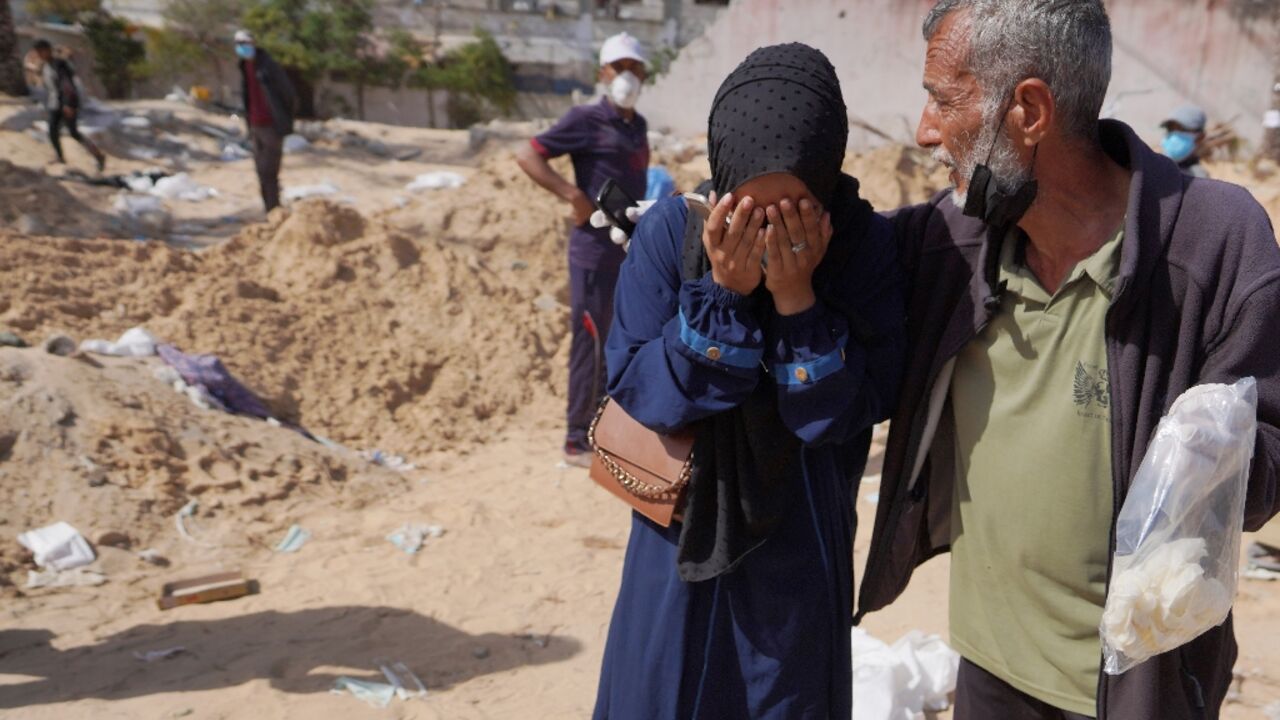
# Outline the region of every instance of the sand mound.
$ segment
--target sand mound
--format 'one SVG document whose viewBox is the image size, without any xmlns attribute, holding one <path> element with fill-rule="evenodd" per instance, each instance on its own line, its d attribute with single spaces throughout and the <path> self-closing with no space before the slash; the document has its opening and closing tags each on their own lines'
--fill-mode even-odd
<svg viewBox="0 0 1280 720">
<path fill-rule="evenodd" d="M 525 407 L 563 395 L 562 345 L 567 331 L 562 303 L 566 294 L 563 266 L 565 223 L 559 207 L 547 203 L 510 162 L 496 158 L 482 166 L 470 184 L 461 190 L 427 195 L 389 217 L 365 218 L 350 208 L 316 200 L 278 214 L 227 243 L 195 255 L 156 244 L 9 237 L 0 244 L 0 324 L 36 336 L 58 330 L 110 338 L 132 325 L 143 325 L 187 351 L 214 353 L 267 400 L 278 415 L 348 444 L 416 455 L 489 438 Z"/>
<path fill-rule="evenodd" d="M 862 196 L 871 202 L 877 210 L 891 210 L 905 205 L 924 202 L 939 190 L 949 186 L 948 171 L 930 158 L 929 154 L 918 148 L 896 145 L 882 147 L 867 153 L 849 156 L 844 163 L 844 171 L 860 180 Z"/>
<path fill-rule="evenodd" d="M 45 234 L 55 227 L 58 235 L 71 237 L 121 236 L 125 225 L 119 218 L 95 211 L 77 199 L 57 180 L 41 172 L 14 165 L 6 160 L 0 160 L 0 225 L 27 234 Z M 92 188 L 85 191 L 99 197 L 106 203 L 112 192 L 104 188 Z"/>
<path fill-rule="evenodd" d="M 238 536 L 253 536 L 257 507 L 307 495 L 349 500 L 379 494 L 404 482 L 398 475 L 365 462 L 352 453 L 335 452 L 288 429 L 270 426 L 262 421 L 198 408 L 154 375 L 153 369 L 164 366 L 158 359 L 62 358 L 34 349 L 0 348 L 0 522 L 8 528 L 0 545 L 0 573 L 13 570 L 13 557 L 23 554 L 12 538 L 19 532 L 58 520 L 68 520 L 92 541 L 146 548 L 164 532 L 172 539 L 172 517 L 190 498 L 198 498 L 206 518 L 216 515 L 239 523 Z M 259 527 L 263 532 L 279 523 L 268 518 Z"/>
</svg>

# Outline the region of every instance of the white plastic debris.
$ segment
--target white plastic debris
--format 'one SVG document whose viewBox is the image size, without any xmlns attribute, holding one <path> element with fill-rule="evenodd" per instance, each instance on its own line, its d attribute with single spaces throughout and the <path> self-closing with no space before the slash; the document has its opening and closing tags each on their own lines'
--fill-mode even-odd
<svg viewBox="0 0 1280 720">
<path fill-rule="evenodd" d="M 142 652 L 138 651 L 133 652 L 134 659 L 144 662 L 149 663 L 170 658 L 179 654 L 186 652 L 186 648 L 182 646 L 176 646 L 159 650 L 154 650 Z"/>
<path fill-rule="evenodd" d="M 298 186 L 287 188 L 283 194 L 285 201 L 289 202 L 296 201 L 311 197 L 318 197 L 335 195 L 339 193 L 340 189 L 334 184 L 328 182 L 324 182 L 319 184 Z"/>
<path fill-rule="evenodd" d="M 80 351 L 106 355 L 126 357 L 144 357 L 156 355 L 156 346 L 159 340 L 141 326 L 131 328 L 123 333 L 115 342 L 98 339 L 91 339 L 83 341 L 79 347 Z"/>
<path fill-rule="evenodd" d="M 140 217 L 152 214 L 167 213 L 161 198 L 149 195 L 133 193 L 122 193 L 116 196 L 113 206 L 116 212 L 133 217 Z"/>
<path fill-rule="evenodd" d="M 291 134 L 286 136 L 283 142 L 283 151 L 290 154 L 305 151 L 310 147 L 309 141 L 301 135 L 297 134 Z"/>
<path fill-rule="evenodd" d="M 221 156 L 221 160 L 225 162 L 231 162 L 251 158 L 251 153 L 237 143 L 230 142 L 223 145 Z"/>
<path fill-rule="evenodd" d="M 405 525 L 387 536 L 387 540 L 406 553 L 412 555 L 417 553 L 425 543 L 427 538 L 440 538 L 445 532 L 443 527 L 436 525 L 429 525 L 418 523 L 406 523 Z"/>
<path fill-rule="evenodd" d="M 284 553 L 294 553 L 301 549 L 311 537 L 311 533 L 297 524 L 293 524 L 287 531 L 285 536 L 274 548 L 275 552 Z"/>
<path fill-rule="evenodd" d="M 120 119 L 120 124 L 126 128 L 133 129 L 149 129 L 153 123 L 146 117 L 140 116 L 128 116 Z"/>
<path fill-rule="evenodd" d="M 154 187 L 148 192 L 155 196 L 171 200 L 182 200 L 188 202 L 201 202 L 217 196 L 218 192 L 213 188 L 200 185 L 193 180 L 187 173 L 181 173 L 169 177 L 165 177 L 155 182 Z"/>
<path fill-rule="evenodd" d="M 339 676 L 330 692 L 336 694 L 343 694 L 348 692 L 353 696 L 376 708 L 386 708 L 396 696 L 396 688 L 390 684 L 359 680 L 345 676 Z"/>
<path fill-rule="evenodd" d="M 60 571 L 56 570 L 28 571 L 28 579 L 26 587 L 30 589 L 43 588 L 98 586 L 104 584 L 107 579 L 104 574 L 81 567 L 75 569 Z"/>
<path fill-rule="evenodd" d="M 169 385 L 178 393 L 184 395 L 197 407 L 204 410 L 221 409 L 221 403 L 211 396 L 205 387 L 189 385 L 173 367 L 165 365 L 153 367 L 153 375 L 162 382 Z"/>
<path fill-rule="evenodd" d="M 86 565 L 94 561 L 95 555 L 85 538 L 73 527 L 65 522 L 58 522 L 51 525 L 22 533 L 18 537 L 18 541 L 33 552 L 35 561 L 38 566 L 56 571 L 68 570 Z"/>
<path fill-rule="evenodd" d="M 851 636 L 853 671 L 853 720 L 914 720 L 926 711 L 937 712 L 947 709 L 950 695 L 956 687 L 960 658 L 939 636 L 912 631 L 890 646 L 870 635 L 860 628 L 853 628 Z"/>
<path fill-rule="evenodd" d="M 414 192 L 426 190 L 448 189 L 460 187 L 465 183 L 465 177 L 459 173 L 447 171 L 435 171 L 419 175 L 405 187 L 405 191 Z"/>
<path fill-rule="evenodd" d="M 359 452 L 361 457 L 372 463 L 395 471 L 404 472 L 410 471 L 416 469 L 416 465 L 407 461 L 403 456 L 391 454 L 379 449 L 367 450 Z"/>
<path fill-rule="evenodd" d="M 198 500 L 192 499 L 180 509 L 179 513 L 175 517 L 175 524 L 178 531 L 183 539 L 196 545 L 208 548 L 219 547 L 215 544 L 200 540 L 191 534 L 187 527 L 187 519 L 193 520 L 198 507 Z"/>
</svg>

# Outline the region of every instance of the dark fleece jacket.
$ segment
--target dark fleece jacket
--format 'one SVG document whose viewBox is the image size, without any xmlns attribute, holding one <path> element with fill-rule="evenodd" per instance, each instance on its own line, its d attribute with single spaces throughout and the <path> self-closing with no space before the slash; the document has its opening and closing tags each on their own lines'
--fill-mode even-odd
<svg viewBox="0 0 1280 720">
<path fill-rule="evenodd" d="M 1113 410 L 1113 509 L 1111 547 L 1115 546 L 1114 520 L 1159 420 L 1184 390 L 1202 383 L 1229 383 L 1247 375 L 1258 379 L 1258 431 L 1245 508 L 1245 530 L 1257 530 L 1280 509 L 1277 486 L 1280 463 L 1280 248 L 1267 215 L 1246 190 L 1226 183 L 1184 176 L 1173 162 L 1153 152 L 1126 125 L 1104 120 L 1099 127 L 1106 152 L 1133 172 L 1117 285 L 1105 324 Z M 908 352 L 903 387 L 888 439 L 875 533 L 859 598 L 858 619 L 892 602 L 905 588 L 916 565 L 949 549 L 951 504 L 954 481 L 954 421 L 945 403 L 948 362 L 987 324 L 992 290 L 982 271 L 990 244 L 985 227 L 961 214 L 942 193 L 927 204 L 903 209 L 892 214 L 908 287 Z M 1099 675 L 1098 716 L 1104 720 L 1182 720 L 1217 717 L 1231 680 L 1237 649 L 1230 619 L 1182 648 L 1157 657 L 1117 677 Z"/>
</svg>

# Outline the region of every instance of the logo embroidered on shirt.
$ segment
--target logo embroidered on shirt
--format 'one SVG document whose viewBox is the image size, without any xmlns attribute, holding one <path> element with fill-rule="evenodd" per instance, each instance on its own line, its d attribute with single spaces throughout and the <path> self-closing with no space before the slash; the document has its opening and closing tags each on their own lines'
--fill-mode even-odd
<svg viewBox="0 0 1280 720">
<path fill-rule="evenodd" d="M 1078 408 L 1078 412 L 1083 416 L 1106 418 L 1106 414 L 1085 412 L 1095 407 L 1103 412 L 1109 410 L 1110 401 L 1109 374 L 1107 369 L 1096 364 L 1088 364 L 1078 361 L 1076 367 L 1073 388 L 1073 399 Z"/>
</svg>

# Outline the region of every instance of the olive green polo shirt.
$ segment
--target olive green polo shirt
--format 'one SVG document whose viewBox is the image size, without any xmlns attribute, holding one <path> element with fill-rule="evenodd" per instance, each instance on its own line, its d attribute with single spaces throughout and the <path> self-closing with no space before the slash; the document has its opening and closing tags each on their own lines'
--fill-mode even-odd
<svg viewBox="0 0 1280 720">
<path fill-rule="evenodd" d="M 999 278 L 1008 284 L 999 311 L 979 336 L 957 356 L 950 397 L 956 427 L 958 472 L 953 504 L 950 623 L 953 646 L 966 658 L 1025 693 L 1060 709 L 1094 717 L 1101 650 L 1098 629 L 1104 602 L 1110 531 L 1114 512 L 1111 467 L 1111 413 L 1104 325 L 1118 267 L 1120 234 L 1073 268 L 1057 292 L 1049 294 L 1022 261 L 1024 236 L 1014 232 L 1003 245 Z"/>
</svg>

